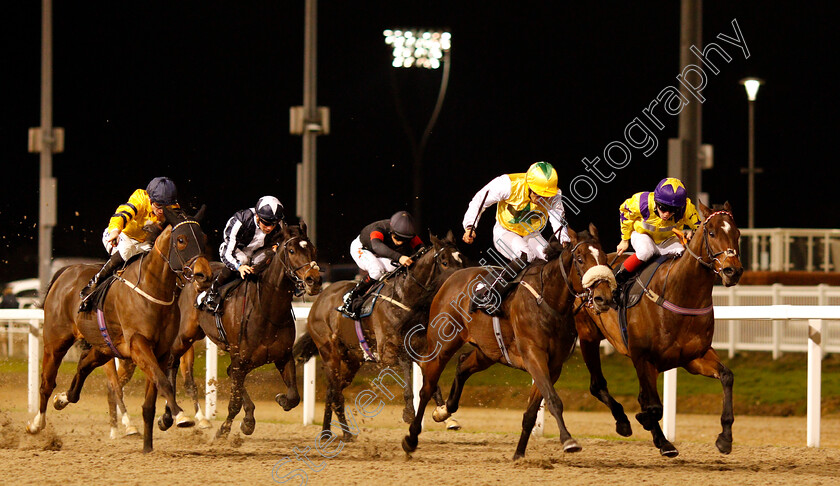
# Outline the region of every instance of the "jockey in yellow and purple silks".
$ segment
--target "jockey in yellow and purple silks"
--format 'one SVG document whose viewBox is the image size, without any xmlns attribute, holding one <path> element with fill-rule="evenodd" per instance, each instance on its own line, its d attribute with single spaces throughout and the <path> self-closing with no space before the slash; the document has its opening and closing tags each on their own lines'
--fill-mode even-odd
<svg viewBox="0 0 840 486">
<path fill-rule="evenodd" d="M 488 306 L 487 292 L 495 292 L 495 302 L 500 302 L 518 274 L 534 259 L 545 259 L 544 253 L 547 243 L 540 233 L 549 221 L 561 244 L 570 241 L 565 224 L 565 214 L 560 191 L 558 189 L 558 175 L 552 165 L 546 162 L 538 162 L 531 165 L 526 173 L 506 174 L 496 177 L 475 194 L 463 219 L 464 234 L 463 241 L 469 244 L 473 243 L 478 219 L 484 209 L 497 203 L 496 223 L 493 229 L 494 246 L 504 257 L 510 260 L 504 267 L 490 288 L 479 288 L 476 297 L 472 299 L 471 310 L 482 308 L 493 316 L 498 309 Z M 506 274 L 511 277 L 507 280 L 502 277 Z"/>
<path fill-rule="evenodd" d="M 620 207 L 621 241 L 616 249 L 619 256 L 632 244 L 636 253 L 626 259 L 616 274 L 616 280 L 620 288 L 643 263 L 655 255 L 663 255 L 682 254 L 683 245 L 674 233 L 674 229 L 682 230 L 688 226 L 690 236 L 691 232 L 699 227 L 700 221 L 696 208 L 687 196 L 685 187 L 678 178 L 666 178 L 660 181 L 653 192 L 640 192 L 627 199 Z"/>
</svg>

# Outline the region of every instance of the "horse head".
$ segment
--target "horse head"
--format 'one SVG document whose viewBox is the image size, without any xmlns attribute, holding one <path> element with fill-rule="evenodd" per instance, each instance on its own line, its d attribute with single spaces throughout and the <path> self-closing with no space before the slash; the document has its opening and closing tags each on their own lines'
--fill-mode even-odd
<svg viewBox="0 0 840 486">
<path fill-rule="evenodd" d="M 207 239 L 199 224 L 204 215 L 206 207 L 203 205 L 194 216 L 189 216 L 185 212 L 168 208 L 164 209 L 165 222 L 171 226 L 171 232 L 169 238 L 168 262 L 170 269 L 185 280 L 192 283 L 199 292 L 208 289 L 211 283 L 212 271 L 209 261 L 203 254 Z"/>
<path fill-rule="evenodd" d="M 740 232 L 735 223 L 729 202 L 724 203 L 723 210 L 715 211 L 698 201 L 698 209 L 704 220 L 698 230 L 701 236 L 695 235 L 689 243 L 688 248 L 691 254 L 702 264 L 720 276 L 724 285 L 728 287 L 736 285 L 743 273 L 743 267 L 739 257 L 739 244 Z"/>
<path fill-rule="evenodd" d="M 304 292 L 310 295 L 318 295 L 321 291 L 322 280 L 319 267 L 316 262 L 317 256 L 317 251 L 315 246 L 309 239 L 306 232 L 307 228 L 305 222 L 301 221 L 298 226 L 292 226 L 282 223 L 278 229 L 277 236 L 272 239 L 276 242 L 275 259 L 283 270 L 281 275 L 289 278 L 293 283 L 296 295 L 300 295 Z"/>
<path fill-rule="evenodd" d="M 456 270 L 467 266 L 464 257 L 457 247 L 455 236 L 450 229 L 444 239 L 440 239 L 430 233 L 430 240 L 433 246 L 434 252 L 432 256 L 442 272 L 448 270 Z"/>
<path fill-rule="evenodd" d="M 591 222 L 587 230 L 577 232 L 567 227 L 570 240 L 571 254 L 573 266 L 576 270 L 577 276 L 584 291 L 584 298 L 587 304 L 593 308 L 597 314 L 609 310 L 616 284 L 613 272 L 607 264 L 606 254 L 601 245 L 597 229 Z"/>
</svg>

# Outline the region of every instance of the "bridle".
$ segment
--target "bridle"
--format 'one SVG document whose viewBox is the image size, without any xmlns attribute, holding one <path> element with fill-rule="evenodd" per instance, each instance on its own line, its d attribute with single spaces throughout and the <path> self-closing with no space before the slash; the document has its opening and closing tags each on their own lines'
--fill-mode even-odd
<svg viewBox="0 0 840 486">
<path fill-rule="evenodd" d="M 711 213 L 702 223 L 703 231 L 703 242 L 706 252 L 706 256 L 709 260 L 708 262 L 691 250 L 688 244 L 685 245 L 687 252 L 702 265 L 718 275 L 723 268 L 724 262 L 729 258 L 734 257 L 738 257 L 738 251 L 730 247 L 718 252 L 713 253 L 710 245 L 707 227 L 709 220 L 713 217 L 719 215 L 725 215 L 730 217 L 734 224 L 734 216 L 728 211 L 722 210 Z M 722 260 L 718 257 L 725 255 Z"/>
<path fill-rule="evenodd" d="M 304 268 L 321 270 L 314 260 L 304 263 L 296 267 L 292 268 L 290 262 L 291 257 L 289 252 L 288 245 L 296 240 L 309 241 L 308 239 L 302 236 L 295 236 L 284 241 L 281 246 L 281 263 L 284 268 L 284 275 L 291 280 L 293 284 L 295 297 L 300 297 L 305 293 L 306 289 L 305 281 L 298 275 L 298 271 Z"/>
<path fill-rule="evenodd" d="M 193 265 L 202 254 L 201 245 L 194 226 L 200 227 L 198 222 L 191 220 L 185 220 L 174 225 L 170 233 L 170 243 L 169 256 L 164 255 L 155 244 L 154 247 L 167 264 L 170 269 L 175 273 L 180 280 L 177 285 L 180 289 L 187 283 L 192 281 L 194 277 Z M 181 251 L 176 248 L 176 243 L 172 236 L 178 228 L 185 225 L 189 229 L 192 236 L 192 240 L 184 251 L 185 253 L 191 246 L 195 248 L 195 255 L 186 259 Z M 177 259 L 172 257 L 173 253 Z"/>
<path fill-rule="evenodd" d="M 585 286 L 582 292 L 577 292 L 574 287 L 564 267 L 562 260 L 562 254 L 566 249 L 562 249 L 559 264 L 563 278 L 572 296 L 577 299 L 581 299 L 582 305 L 592 308 L 594 304 L 594 287 L 602 281 L 607 281 L 610 285 L 612 289 L 616 285 L 606 277 L 596 278 L 590 278 L 591 282 Z M 612 271 L 606 265 L 600 264 L 594 266 L 584 272 L 580 263 L 575 256 L 576 250 L 586 241 L 580 241 L 570 251 L 570 257 L 583 283 L 587 280 L 587 275 L 593 276 L 590 272 L 599 267 L 604 267 L 608 270 L 607 274 L 612 275 Z M 542 286 L 542 270 L 540 273 L 541 284 Z"/>
</svg>

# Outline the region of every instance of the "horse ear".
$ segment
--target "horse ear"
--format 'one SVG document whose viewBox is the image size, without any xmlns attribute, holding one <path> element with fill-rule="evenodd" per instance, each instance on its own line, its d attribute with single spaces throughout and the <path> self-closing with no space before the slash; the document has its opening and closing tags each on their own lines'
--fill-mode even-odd
<svg viewBox="0 0 840 486">
<path fill-rule="evenodd" d="M 166 224 L 174 226 L 176 224 L 180 221 L 180 215 L 171 208 L 167 206 L 163 208 L 164 216 L 164 221 Z"/>
<path fill-rule="evenodd" d="M 594 223 L 590 222 L 589 227 L 589 232 L 592 237 L 597 240 L 599 237 L 598 231 Z"/>
<path fill-rule="evenodd" d="M 299 226 L 303 235 L 306 236 L 307 236 L 307 226 L 304 220 L 301 219 L 299 222 Z"/>
<path fill-rule="evenodd" d="M 706 219 L 711 212 L 711 209 L 709 208 L 705 205 L 698 199 L 697 204 L 697 208 L 700 212 L 701 215 L 703 219 Z"/>
<path fill-rule="evenodd" d="M 570 238 L 571 242 L 572 245 L 576 245 L 578 241 L 578 237 L 576 232 L 569 226 L 567 226 L 567 232 Z"/>
<path fill-rule="evenodd" d="M 205 215 L 206 211 L 206 205 L 202 204 L 198 211 L 198 213 L 197 211 L 193 217 L 193 219 L 197 222 L 201 222 L 203 219 Z"/>
<path fill-rule="evenodd" d="M 730 204 L 728 200 L 724 202 L 723 209 L 728 212 L 732 213 L 731 205 Z"/>
<path fill-rule="evenodd" d="M 456 243 L 454 234 L 452 230 L 450 228 L 447 233 L 445 239 L 445 241 L 451 244 L 455 244 Z"/>
<path fill-rule="evenodd" d="M 441 242 L 439 238 L 438 238 L 433 234 L 432 234 L 430 230 L 429 237 L 430 235 L 430 240 L 434 246 L 436 248 L 440 248 L 441 244 Z"/>
</svg>

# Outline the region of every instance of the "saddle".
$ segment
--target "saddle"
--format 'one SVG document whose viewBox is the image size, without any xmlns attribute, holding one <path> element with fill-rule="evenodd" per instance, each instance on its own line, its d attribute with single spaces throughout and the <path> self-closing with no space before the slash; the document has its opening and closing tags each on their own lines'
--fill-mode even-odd
<svg viewBox="0 0 840 486">
<path fill-rule="evenodd" d="M 662 264 L 670 260 L 676 259 L 678 255 L 661 255 L 657 259 L 646 262 L 644 267 L 638 272 L 637 276 L 628 280 L 623 286 L 619 295 L 621 296 L 618 302 L 616 302 L 621 333 L 625 346 L 628 346 L 627 319 L 627 309 L 631 308 L 638 304 L 653 277 Z"/>
<path fill-rule="evenodd" d="M 364 300 L 359 314 L 360 320 L 371 315 L 372 314 L 377 301 L 381 294 L 381 292 L 385 285 L 384 281 L 374 285 L 363 297 Z M 341 312 L 344 317 L 351 318 L 347 313 Z"/>
<path fill-rule="evenodd" d="M 104 305 L 107 294 L 111 286 L 125 270 L 130 265 L 135 261 L 141 259 L 148 252 L 144 252 L 133 256 L 112 274 L 107 277 L 103 281 L 99 283 L 89 296 L 90 305 L 87 312 L 91 312 L 97 310 L 104 310 Z"/>
</svg>

